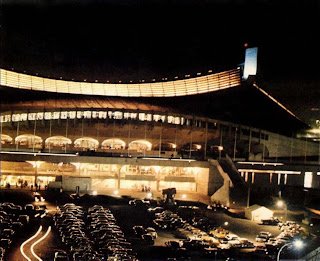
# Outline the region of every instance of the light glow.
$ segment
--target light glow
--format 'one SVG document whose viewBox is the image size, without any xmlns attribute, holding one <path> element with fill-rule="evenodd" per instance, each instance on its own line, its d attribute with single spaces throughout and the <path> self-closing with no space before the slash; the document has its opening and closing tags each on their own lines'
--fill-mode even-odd
<svg viewBox="0 0 320 261">
<path fill-rule="evenodd" d="M 314 172 L 305 172 L 304 181 L 304 187 L 306 188 L 310 188 L 312 187 L 313 173 Z"/>
<path fill-rule="evenodd" d="M 265 162 L 236 162 L 239 164 L 244 164 L 259 165 L 269 165 L 276 166 L 280 166 L 284 165 L 283 163 L 279 163 Z"/>
<path fill-rule="evenodd" d="M 297 175 L 301 174 L 301 171 L 297 171 L 283 170 L 267 170 L 251 169 L 238 169 L 239 172 L 253 172 L 258 173 L 271 174 L 275 173 L 276 174 L 282 174 Z"/>
<path fill-rule="evenodd" d="M 37 255 L 36 254 L 34 251 L 34 247 L 39 243 L 45 239 L 47 237 L 51 230 L 51 226 L 49 226 L 47 232 L 39 239 L 31 245 L 31 252 L 35 258 L 39 261 L 42 261 L 42 259 Z"/>
<path fill-rule="evenodd" d="M 5 154 L 15 154 L 26 155 L 43 156 L 79 156 L 76 154 L 65 154 L 61 153 L 63 154 L 53 153 L 36 153 L 22 152 L 6 151 L 0 151 L 0 153 Z"/>
<path fill-rule="evenodd" d="M 246 81 L 250 75 L 256 75 L 257 71 L 257 62 L 258 48 L 256 47 L 252 47 L 254 48 L 247 48 L 245 54 L 245 61 L 244 68 L 243 77 Z"/>
<path fill-rule="evenodd" d="M 18 73 L 2 69 L 0 69 L 0 85 L 15 88 L 39 91 L 88 95 L 118 96 L 123 97 L 168 97 L 192 95 L 211 92 L 241 85 L 240 69 L 235 69 L 219 73 L 193 78 L 172 81 L 160 82 L 127 84 L 117 83 L 119 84 L 79 82 L 51 79 Z"/>
<path fill-rule="evenodd" d="M 281 208 L 283 208 L 285 205 L 284 201 L 280 200 L 278 201 L 277 202 L 277 206 Z"/>
<path fill-rule="evenodd" d="M 302 240 L 296 239 L 298 240 L 293 241 L 293 244 L 295 248 L 300 249 L 304 246 L 304 244 Z"/>
<path fill-rule="evenodd" d="M 23 249 L 26 244 L 31 241 L 39 235 L 42 230 L 42 226 L 40 226 L 37 232 L 31 237 L 22 243 L 20 247 L 20 251 L 24 258 L 28 260 L 29 261 L 33 261 L 25 254 Z"/>
</svg>

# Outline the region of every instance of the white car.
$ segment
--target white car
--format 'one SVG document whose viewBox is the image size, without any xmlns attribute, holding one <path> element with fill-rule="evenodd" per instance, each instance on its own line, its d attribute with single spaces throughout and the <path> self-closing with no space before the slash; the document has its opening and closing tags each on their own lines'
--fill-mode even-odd
<svg viewBox="0 0 320 261">
<path fill-rule="evenodd" d="M 146 233 L 151 235 L 153 239 L 156 239 L 158 237 L 157 233 L 155 229 L 151 227 L 149 227 L 145 229 Z"/>
<path fill-rule="evenodd" d="M 63 251 L 57 251 L 56 253 L 55 251 L 54 260 L 55 261 L 69 261 L 69 259 L 67 253 Z"/>
</svg>

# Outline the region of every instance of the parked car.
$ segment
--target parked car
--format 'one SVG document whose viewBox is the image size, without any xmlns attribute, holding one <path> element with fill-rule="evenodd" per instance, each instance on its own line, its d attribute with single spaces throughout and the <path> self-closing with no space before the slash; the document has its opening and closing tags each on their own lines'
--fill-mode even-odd
<svg viewBox="0 0 320 261">
<path fill-rule="evenodd" d="M 149 227 L 145 229 L 145 231 L 146 233 L 151 235 L 153 239 L 155 239 L 159 236 L 158 235 L 155 229 L 151 227 Z"/>
<path fill-rule="evenodd" d="M 142 239 L 149 245 L 154 245 L 154 241 L 153 237 L 149 234 L 144 234 L 143 236 L 142 234 Z"/>
<path fill-rule="evenodd" d="M 60 251 L 56 251 L 54 257 L 54 261 L 69 261 L 68 254 L 64 251 L 58 250 Z"/>
<path fill-rule="evenodd" d="M 269 219 L 262 219 L 260 224 L 263 225 L 271 225 L 275 226 L 279 224 L 281 222 L 276 218 L 271 218 Z"/>
<path fill-rule="evenodd" d="M 145 234 L 145 230 L 143 226 L 134 226 L 133 229 L 136 235 L 140 237 L 144 234 Z"/>
</svg>

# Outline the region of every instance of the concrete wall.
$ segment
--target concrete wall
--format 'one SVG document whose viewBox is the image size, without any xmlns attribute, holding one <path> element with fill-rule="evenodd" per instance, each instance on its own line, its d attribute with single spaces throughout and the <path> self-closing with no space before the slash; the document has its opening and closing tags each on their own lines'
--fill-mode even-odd
<svg viewBox="0 0 320 261">
<path fill-rule="evenodd" d="M 292 155 L 293 157 L 304 156 L 319 156 L 319 144 L 315 142 L 307 141 L 299 139 L 284 136 L 273 133 L 267 132 L 269 139 L 265 143 L 268 149 L 269 153 L 269 157 L 289 157 Z"/>
</svg>

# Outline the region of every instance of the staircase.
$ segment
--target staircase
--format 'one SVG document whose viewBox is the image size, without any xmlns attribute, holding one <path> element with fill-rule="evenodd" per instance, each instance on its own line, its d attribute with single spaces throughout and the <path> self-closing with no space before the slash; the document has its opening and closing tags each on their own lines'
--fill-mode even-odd
<svg viewBox="0 0 320 261">
<path fill-rule="evenodd" d="M 226 158 L 221 159 L 220 158 L 219 163 L 223 170 L 229 177 L 232 183 L 232 187 L 230 189 L 230 199 L 231 205 L 234 201 L 236 205 L 246 206 L 248 191 L 248 186 L 242 178 L 240 174 L 234 164 L 231 158 L 227 155 L 226 154 Z"/>
</svg>

